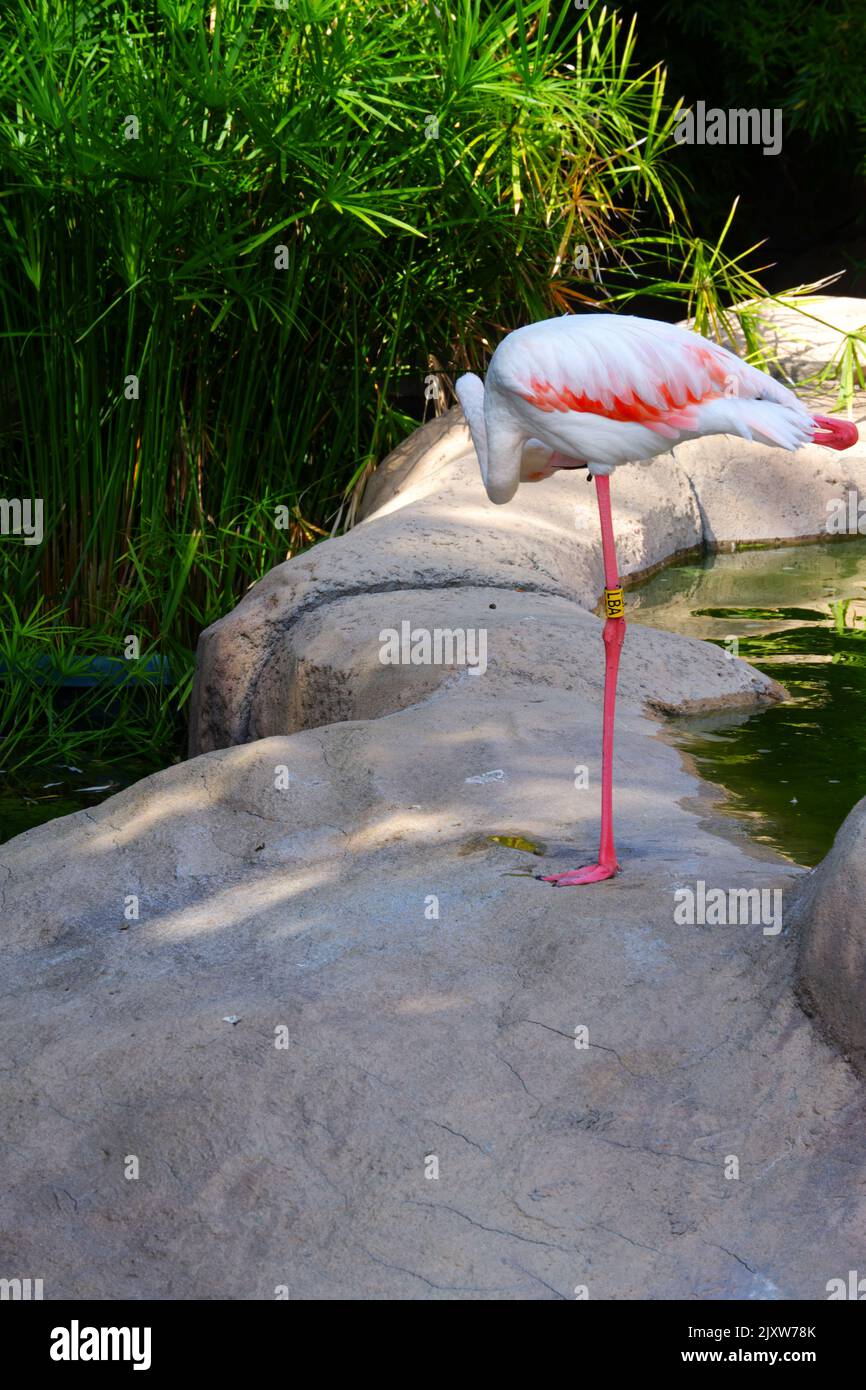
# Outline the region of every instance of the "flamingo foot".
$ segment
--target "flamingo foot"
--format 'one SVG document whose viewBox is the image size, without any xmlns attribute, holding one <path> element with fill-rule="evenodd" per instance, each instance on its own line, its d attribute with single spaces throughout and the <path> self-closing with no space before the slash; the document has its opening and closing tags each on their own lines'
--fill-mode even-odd
<svg viewBox="0 0 866 1390">
<path fill-rule="evenodd" d="M 571 886 L 598 882 L 615 876 L 620 870 L 619 864 L 614 860 L 584 866 L 578 869 L 548 876 L 538 875 L 534 876 L 540 881 L 547 882 L 557 886 Z"/>
</svg>

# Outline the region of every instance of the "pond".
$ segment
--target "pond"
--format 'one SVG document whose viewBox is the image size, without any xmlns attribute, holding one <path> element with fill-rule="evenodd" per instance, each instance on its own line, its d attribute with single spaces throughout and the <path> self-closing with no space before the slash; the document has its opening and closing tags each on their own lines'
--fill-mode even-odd
<svg viewBox="0 0 866 1390">
<path fill-rule="evenodd" d="M 866 538 L 847 541 L 737 551 L 672 566 L 629 591 L 628 616 L 635 622 L 712 641 L 733 652 L 785 686 L 791 698 L 753 713 L 733 712 L 670 720 L 677 744 L 691 755 L 701 776 L 729 793 L 718 809 L 724 814 L 744 818 L 752 835 L 801 865 L 814 865 L 828 850 L 844 817 L 866 792 Z"/>
<path fill-rule="evenodd" d="M 92 807 L 132 783 L 158 770 L 159 765 L 150 759 L 130 757 L 121 763 L 93 759 L 81 761 L 81 765 L 60 763 L 20 772 L 10 777 L 0 770 L 0 843 L 51 819 Z"/>
</svg>

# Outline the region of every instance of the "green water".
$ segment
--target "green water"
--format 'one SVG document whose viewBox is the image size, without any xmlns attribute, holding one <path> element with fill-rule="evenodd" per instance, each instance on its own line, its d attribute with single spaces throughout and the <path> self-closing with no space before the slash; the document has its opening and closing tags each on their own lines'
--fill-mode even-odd
<svg viewBox="0 0 866 1390">
<path fill-rule="evenodd" d="M 104 762 L 93 759 L 78 764 L 57 764 L 8 776 L 0 769 L 0 844 L 48 820 L 94 806 L 123 788 L 157 770 L 153 760 L 129 758 L 121 764 Z"/>
<path fill-rule="evenodd" d="M 728 638 L 738 638 L 738 655 L 781 683 L 792 699 L 748 715 L 730 712 L 671 721 L 681 746 L 690 753 L 703 777 L 724 787 L 730 796 L 719 806 L 723 813 L 745 818 L 753 835 L 802 865 L 813 865 L 826 853 L 842 820 L 866 791 L 866 539 L 851 541 L 744 551 L 671 567 L 630 592 L 627 616 L 633 621 L 730 646 Z"/>
</svg>

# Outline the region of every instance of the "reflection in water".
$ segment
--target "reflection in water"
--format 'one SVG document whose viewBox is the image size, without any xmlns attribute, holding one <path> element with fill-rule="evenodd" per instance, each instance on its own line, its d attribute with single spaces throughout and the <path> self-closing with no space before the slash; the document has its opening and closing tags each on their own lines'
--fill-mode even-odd
<svg viewBox="0 0 866 1390">
<path fill-rule="evenodd" d="M 721 810 L 746 817 L 755 836 L 801 864 L 812 865 L 826 853 L 842 820 L 856 801 L 866 794 L 866 540 L 737 552 L 669 568 L 630 593 L 629 616 L 638 623 L 714 641 L 770 675 L 788 689 L 791 700 L 749 715 L 729 712 L 671 721 L 682 747 L 690 753 L 704 777 L 725 787 L 731 798 Z"/>
</svg>

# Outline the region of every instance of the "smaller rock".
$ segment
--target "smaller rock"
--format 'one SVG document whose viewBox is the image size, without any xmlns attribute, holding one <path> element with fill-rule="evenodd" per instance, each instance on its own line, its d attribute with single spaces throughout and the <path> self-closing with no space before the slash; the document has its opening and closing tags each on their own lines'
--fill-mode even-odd
<svg viewBox="0 0 866 1390">
<path fill-rule="evenodd" d="M 800 931 L 799 981 L 801 996 L 808 1011 L 816 1013 L 831 1037 L 862 1073 L 866 1073 L 866 879 L 866 797 L 853 808 L 837 834 L 832 850 L 809 876 L 790 913 L 790 920 Z"/>
<path fill-rule="evenodd" d="M 768 298 L 756 306 L 760 319 L 759 332 L 763 343 L 778 365 L 778 374 L 788 381 L 800 382 L 819 373 L 837 357 L 844 342 L 845 335 L 862 331 L 866 322 L 866 299 L 829 294 L 803 296 L 798 300 L 781 303 Z M 734 332 L 733 341 L 724 343 L 739 355 L 746 356 L 747 345 L 738 327 Z M 687 320 L 681 326 L 692 327 Z"/>
</svg>

